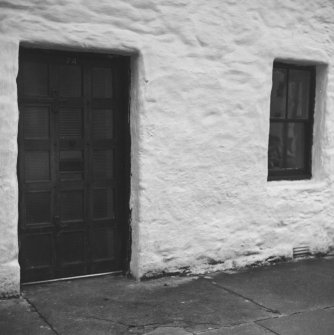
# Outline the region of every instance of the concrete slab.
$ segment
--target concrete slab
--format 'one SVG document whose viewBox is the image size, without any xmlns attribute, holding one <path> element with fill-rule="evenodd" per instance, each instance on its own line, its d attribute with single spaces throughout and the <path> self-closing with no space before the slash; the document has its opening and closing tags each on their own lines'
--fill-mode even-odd
<svg viewBox="0 0 334 335">
<path fill-rule="evenodd" d="M 64 321 L 64 325 L 55 329 L 58 335 L 73 335 L 77 334 L 84 335 L 118 335 L 129 334 L 128 328 L 124 325 L 119 324 L 111 322 L 108 320 L 90 318 L 78 317 L 74 315 L 73 316 L 65 315 L 62 313 L 60 313 L 55 324 L 55 326 Z"/>
<path fill-rule="evenodd" d="M 256 268 L 245 272 L 234 274 L 219 274 L 214 276 L 212 281 L 220 286 L 237 293 L 258 303 L 270 309 L 278 311 L 283 314 L 289 314 L 306 310 L 334 306 L 334 259 L 310 259 L 304 261 L 280 264 L 270 267 Z"/>
<path fill-rule="evenodd" d="M 146 335 L 192 335 L 192 333 L 186 331 L 182 328 L 176 327 L 159 327 L 155 329 L 155 330 L 145 334 Z"/>
<path fill-rule="evenodd" d="M 53 326 L 56 331 L 62 334 L 82 334 L 82 326 L 78 327 L 84 320 L 95 321 L 99 320 L 105 322 L 106 328 L 111 327 L 116 334 L 131 333 L 142 334 L 160 326 L 171 326 L 183 328 L 187 331 L 204 331 L 211 327 L 217 328 L 267 318 L 275 315 L 242 298 L 231 294 L 213 285 L 205 279 L 199 278 L 168 278 L 140 283 L 123 278 L 110 277 L 93 278 L 68 282 L 60 282 L 46 285 L 32 286 L 24 288 L 24 295 L 37 307 L 39 311 Z M 88 332 L 96 334 L 95 325 L 87 322 L 85 326 Z"/>
<path fill-rule="evenodd" d="M 313 335 L 317 334 L 322 335 L 334 335 L 334 309 L 326 309 L 324 310 L 318 310 L 297 314 L 289 316 L 272 319 L 258 322 L 258 324 L 262 325 L 268 328 L 273 331 L 277 334 L 288 335 Z"/>
<path fill-rule="evenodd" d="M 18 298 L 16 299 L 4 300 L 0 300 L 0 334 L 9 335 L 53 335 L 54 333 L 50 327 L 40 317 L 36 311 L 23 299 Z"/>
<path fill-rule="evenodd" d="M 109 334 L 183 335 L 190 334 L 213 335 L 223 334 L 230 335 L 249 335 L 334 334 L 334 294 L 332 285 L 334 277 L 334 260 L 317 259 L 256 269 L 231 275 L 219 274 L 196 278 L 165 278 L 144 282 L 138 282 L 124 278 L 110 276 L 69 281 L 33 286 L 25 286 L 22 291 L 25 299 L 0 300 L 0 335 L 38 335 L 61 334 L 100 335 Z M 270 309 L 279 309 L 282 314 L 271 312 Z"/>
<path fill-rule="evenodd" d="M 255 324 L 244 324 L 246 325 L 241 325 L 233 327 L 226 328 L 222 328 L 206 332 L 200 333 L 200 335 L 273 335 L 274 333 L 262 327 Z"/>
</svg>

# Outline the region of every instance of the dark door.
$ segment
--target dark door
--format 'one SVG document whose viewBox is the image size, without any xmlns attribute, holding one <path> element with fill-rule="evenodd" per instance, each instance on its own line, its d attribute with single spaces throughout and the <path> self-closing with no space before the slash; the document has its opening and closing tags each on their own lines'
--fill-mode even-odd
<svg viewBox="0 0 334 335">
<path fill-rule="evenodd" d="M 19 154 L 18 167 L 19 189 L 19 255 L 22 282 L 26 282 L 122 270 L 126 265 L 126 242 L 128 238 L 129 150 L 128 100 L 129 58 L 120 56 L 116 57 L 74 53 L 64 53 L 37 51 L 20 49 L 18 84 L 19 110 Z"/>
</svg>

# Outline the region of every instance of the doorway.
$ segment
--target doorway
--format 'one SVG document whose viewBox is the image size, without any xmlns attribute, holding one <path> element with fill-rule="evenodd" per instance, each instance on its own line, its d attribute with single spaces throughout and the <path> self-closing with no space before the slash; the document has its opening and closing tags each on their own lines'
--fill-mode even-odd
<svg viewBox="0 0 334 335">
<path fill-rule="evenodd" d="M 126 56 L 121 56 L 49 51 L 20 48 L 18 87 L 19 118 L 18 155 L 19 205 L 19 260 L 21 268 L 21 282 L 28 282 L 125 270 L 128 265 L 127 254 L 129 234 L 130 141 L 129 128 L 129 81 L 130 59 Z"/>
</svg>

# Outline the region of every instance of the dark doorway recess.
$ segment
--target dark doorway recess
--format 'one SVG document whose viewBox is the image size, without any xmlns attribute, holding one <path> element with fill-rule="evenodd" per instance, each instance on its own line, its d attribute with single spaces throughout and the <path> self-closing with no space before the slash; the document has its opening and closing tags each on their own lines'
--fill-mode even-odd
<svg viewBox="0 0 334 335">
<path fill-rule="evenodd" d="M 128 265 L 129 216 L 130 148 L 129 121 L 129 79 L 130 57 L 69 52 L 46 51 L 21 48 L 19 57 L 18 98 L 20 115 L 18 143 L 19 147 L 18 169 L 19 189 L 19 258 L 21 269 L 21 282 L 28 282 L 125 270 Z"/>
</svg>

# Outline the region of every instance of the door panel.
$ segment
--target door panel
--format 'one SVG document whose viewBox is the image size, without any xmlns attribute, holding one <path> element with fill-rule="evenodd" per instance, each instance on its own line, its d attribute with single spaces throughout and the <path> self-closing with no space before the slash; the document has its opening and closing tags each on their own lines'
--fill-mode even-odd
<svg viewBox="0 0 334 335">
<path fill-rule="evenodd" d="M 36 51 L 21 49 L 18 85 L 20 117 L 18 142 L 19 146 L 18 172 L 19 182 L 19 230 L 21 277 L 23 282 L 120 270 L 124 269 L 128 234 L 129 169 L 128 104 L 128 67 L 129 61 L 127 57 L 116 57 L 112 58 L 80 54 Z"/>
<path fill-rule="evenodd" d="M 93 67 L 92 70 L 92 94 L 93 98 L 112 98 L 112 69 L 109 67 Z"/>
<path fill-rule="evenodd" d="M 28 192 L 25 194 L 26 204 L 26 225 L 41 224 L 52 224 L 52 209 L 51 211 L 52 197 L 51 192 L 43 191 L 41 192 L 36 191 L 32 192 Z"/>
<path fill-rule="evenodd" d="M 50 133 L 49 129 L 50 119 L 50 110 L 48 106 L 28 106 L 24 108 L 23 114 L 24 132 L 24 139 L 49 139 Z"/>
<path fill-rule="evenodd" d="M 93 113 L 93 140 L 108 139 L 112 139 L 113 137 L 113 111 L 109 109 L 94 109 L 92 115 Z"/>
<path fill-rule="evenodd" d="M 58 78 L 59 82 L 59 93 L 60 97 L 82 97 L 82 66 L 78 65 L 59 65 L 57 68 L 59 76 Z"/>
<path fill-rule="evenodd" d="M 67 266 L 74 263 L 77 264 L 83 264 L 86 262 L 85 247 L 85 231 L 67 231 L 61 233 L 58 235 L 59 253 L 59 260 L 62 266 Z"/>
<path fill-rule="evenodd" d="M 113 237 L 114 232 L 112 228 L 113 227 L 105 227 L 107 228 L 102 228 L 93 230 L 92 237 L 92 256 L 94 261 L 107 261 L 114 260 L 115 256 L 115 251 L 111 244 L 107 241 L 112 240 L 114 240 L 114 235 Z"/>
<path fill-rule="evenodd" d="M 72 140 L 78 138 L 82 138 L 83 134 L 83 116 L 82 118 L 83 111 L 79 108 L 65 108 L 63 107 L 59 109 L 59 137 L 63 140 L 67 139 Z"/>
<path fill-rule="evenodd" d="M 93 153 L 93 179 L 96 180 L 107 180 L 112 178 L 113 176 L 113 164 L 114 166 L 113 157 L 113 150 L 94 150 Z"/>
<path fill-rule="evenodd" d="M 96 219 L 110 219 L 114 218 L 114 214 L 113 193 L 113 189 L 111 188 L 104 188 L 102 189 L 95 189 L 93 192 L 93 218 Z"/>
<path fill-rule="evenodd" d="M 50 180 L 50 153 L 47 151 L 26 151 L 25 156 L 25 178 L 27 182 L 31 181 L 35 181 Z"/>
<path fill-rule="evenodd" d="M 45 62 L 31 61 L 28 60 L 22 63 L 21 62 L 20 70 L 22 89 L 20 93 L 24 96 L 48 96 L 48 86 L 49 82 L 48 75 L 48 66 Z M 34 78 L 34 80 L 31 79 Z"/>
<path fill-rule="evenodd" d="M 23 249 L 25 252 L 25 262 L 26 262 L 25 266 L 29 268 L 37 267 L 40 268 L 50 267 L 52 264 L 52 237 L 50 233 L 46 233 L 42 234 L 36 234 L 26 235 L 23 245 Z M 39 250 L 34 246 L 39 244 Z"/>
</svg>

